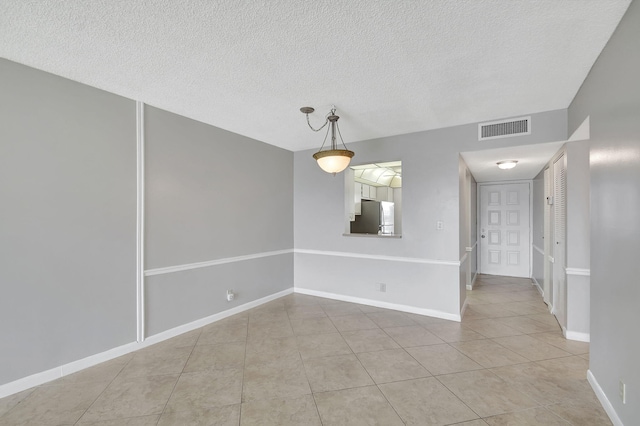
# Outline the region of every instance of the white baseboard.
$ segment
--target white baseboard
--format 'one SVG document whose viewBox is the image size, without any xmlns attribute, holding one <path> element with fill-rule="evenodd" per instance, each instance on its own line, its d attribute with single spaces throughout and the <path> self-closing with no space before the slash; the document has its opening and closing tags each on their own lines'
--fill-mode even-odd
<svg viewBox="0 0 640 426">
<path fill-rule="evenodd" d="M 422 315 L 460 322 L 462 316 L 440 311 L 386 302 L 371 299 L 367 299 L 356 297 L 332 293 L 302 288 L 298 287 L 294 287 L 294 292 L 297 293 L 337 300 L 360 304 L 394 310 Z"/>
<path fill-rule="evenodd" d="M 538 291 L 544 299 L 544 292 L 542 288 L 538 282 L 535 277 L 532 277 L 532 284 L 535 285 Z"/>
<path fill-rule="evenodd" d="M 468 305 L 468 302 L 465 298 L 465 301 L 461 309 L 460 316 L 462 319 L 463 317 Z"/>
<path fill-rule="evenodd" d="M 566 339 L 571 340 L 590 343 L 590 333 L 578 332 L 568 330 L 564 330 Z"/>
<path fill-rule="evenodd" d="M 476 272 L 473 277 L 470 284 L 468 285 L 466 285 L 466 289 L 469 290 L 473 290 L 473 287 L 475 283 L 476 279 L 478 275 L 478 273 Z"/>
<path fill-rule="evenodd" d="M 10 382 L 0 386 L 0 398 L 2 398 L 51 381 L 110 360 L 196 329 L 284 296 L 293 293 L 293 287 L 244 304 L 233 308 L 162 332 L 151 336 L 142 342 L 133 342 L 96 354 L 41 372 Z"/>
<path fill-rule="evenodd" d="M 607 397 L 603 390 L 590 370 L 587 370 L 587 378 L 593 390 L 604 409 L 614 426 L 624 426 L 622 422 L 616 412 L 613 406 Z"/>
</svg>

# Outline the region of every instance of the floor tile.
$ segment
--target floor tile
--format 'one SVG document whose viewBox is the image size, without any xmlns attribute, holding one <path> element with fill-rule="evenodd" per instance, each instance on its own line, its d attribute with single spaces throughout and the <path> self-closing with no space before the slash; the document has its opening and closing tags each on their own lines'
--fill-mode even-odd
<svg viewBox="0 0 640 426">
<path fill-rule="evenodd" d="M 36 388 L 31 388 L 21 392 L 8 396 L 4 398 L 0 399 L 0 417 L 21 402 L 33 392 Z"/>
<path fill-rule="evenodd" d="M 339 303 L 321 304 L 322 308 L 327 315 L 331 317 L 359 314 L 364 314 L 357 305 L 344 302 L 337 302 Z"/>
<path fill-rule="evenodd" d="M 296 338 L 292 336 L 279 338 L 267 338 L 260 340 L 252 340 L 247 342 L 245 356 L 245 365 L 257 364 L 270 362 L 275 360 L 279 360 L 285 362 L 296 361 L 300 359 Z"/>
<path fill-rule="evenodd" d="M 312 335 L 328 333 L 337 333 L 338 331 L 333 324 L 329 317 L 324 316 L 322 317 L 308 317 L 293 319 L 291 319 L 291 323 L 295 335 Z"/>
<path fill-rule="evenodd" d="M 548 426 L 570 426 L 570 424 L 543 407 L 529 409 L 490 417 L 483 419 L 491 426 L 508 426 L 512 425 L 531 426 L 537 426 L 541 425 Z"/>
<path fill-rule="evenodd" d="M 430 376 L 431 374 L 411 356 L 403 349 L 392 349 L 382 351 L 361 353 L 357 355 L 358 359 L 374 381 L 378 384 L 418 378 Z"/>
<path fill-rule="evenodd" d="M 571 354 L 578 355 L 587 354 L 589 351 L 589 343 L 569 340 L 564 337 L 560 331 L 553 332 L 549 332 L 530 334 L 530 336 L 536 339 L 552 345 Z"/>
<path fill-rule="evenodd" d="M 500 322 L 525 334 L 545 332 L 549 331 L 558 330 L 558 325 L 554 326 L 542 323 L 529 318 L 524 317 L 520 316 L 512 316 L 514 317 L 500 318 L 499 319 Z"/>
<path fill-rule="evenodd" d="M 489 339 L 477 340 L 451 343 L 452 346 L 482 366 L 486 368 L 496 367 L 506 365 L 529 362 L 528 359 L 516 353 Z"/>
<path fill-rule="evenodd" d="M 184 368 L 184 372 L 189 372 L 220 369 L 237 368 L 242 368 L 244 364 L 246 343 L 242 342 L 231 343 L 211 345 L 197 345 L 193 350 Z"/>
<path fill-rule="evenodd" d="M 535 363 L 531 362 L 530 363 L 507 366 L 491 369 L 492 371 L 506 382 L 512 384 L 525 394 L 533 398 L 541 404 L 549 404 L 573 398 L 583 392 L 589 392 L 590 390 L 586 380 L 568 380 L 557 377 L 554 373 Z"/>
<path fill-rule="evenodd" d="M 164 408 L 178 379 L 178 375 L 165 375 L 159 376 L 124 378 L 116 378 L 105 390 L 81 418 L 82 422 L 93 422 L 105 420 L 160 414 Z"/>
<path fill-rule="evenodd" d="M 479 370 L 439 376 L 438 379 L 459 398 L 477 414 L 481 417 L 486 417 L 534 407 L 538 405 L 535 400 L 518 391 L 516 387 L 510 385 L 488 370 Z"/>
<path fill-rule="evenodd" d="M 451 323 L 441 324 L 437 323 L 435 324 L 429 324 L 423 325 L 426 329 L 441 339 L 446 342 L 454 342 L 470 340 L 484 339 L 486 337 L 468 328 L 459 323 Z"/>
<path fill-rule="evenodd" d="M 407 348 L 407 347 L 424 346 L 443 343 L 445 342 L 431 332 L 420 326 L 415 325 L 413 326 L 405 326 L 384 328 L 384 331 L 397 343 L 401 346 Z"/>
<path fill-rule="evenodd" d="M 363 387 L 329 392 L 315 393 L 314 397 L 321 417 L 323 426 L 400 426 L 404 424 L 378 388 L 374 386 Z"/>
<path fill-rule="evenodd" d="M 166 412 L 161 416 L 157 426 L 174 426 L 178 425 L 201 426 L 238 426 L 240 419 L 240 404 L 226 406 L 197 409 L 193 409 L 185 411 L 173 412 Z"/>
<path fill-rule="evenodd" d="M 523 334 L 521 332 L 502 323 L 495 319 L 484 319 L 478 320 L 468 321 L 464 323 L 466 327 L 488 338 L 503 337 Z"/>
<path fill-rule="evenodd" d="M 75 424 L 78 426 L 156 426 L 158 423 L 159 415 L 152 415 L 148 416 L 144 416 L 125 418 L 108 420 L 95 422 L 87 423 L 81 421 Z"/>
<path fill-rule="evenodd" d="M 366 314 L 368 318 L 372 320 L 379 328 L 391 327 L 406 326 L 415 325 L 416 323 L 403 313 L 395 311 L 389 311 L 385 312 L 371 313 Z"/>
<path fill-rule="evenodd" d="M 296 338 L 299 352 L 303 359 L 307 359 L 337 355 L 351 354 L 352 352 L 350 347 L 339 333 L 329 333 L 331 334 L 326 334 L 303 336 L 297 336 Z"/>
<path fill-rule="evenodd" d="M 603 426 L 612 424 L 603 408 L 599 403 L 594 394 L 593 396 L 572 400 L 565 401 L 558 404 L 546 406 L 550 411 L 574 425 L 585 426 Z"/>
<path fill-rule="evenodd" d="M 406 351 L 411 355 L 433 375 L 447 374 L 457 372 L 473 370 L 480 369 L 483 367 L 448 344 L 441 345 L 433 345 L 420 347 L 406 348 Z"/>
<path fill-rule="evenodd" d="M 575 356 L 566 357 L 539 361 L 536 362 L 557 376 L 556 377 L 568 379 L 578 379 L 582 380 L 586 378 L 587 371 L 589 367 L 589 362 L 581 357 Z"/>
<path fill-rule="evenodd" d="M 245 366 L 242 396 L 242 402 L 246 402 L 263 399 L 283 398 L 286 399 L 312 393 L 301 359 L 296 361 L 285 363 L 275 362 Z"/>
<path fill-rule="evenodd" d="M 201 371 L 190 373 L 183 373 L 180 377 L 166 406 L 165 413 L 170 412 L 195 411 L 206 409 L 211 407 L 238 404 L 241 402 L 242 382 L 243 371 L 239 369 L 227 369 L 225 370 L 215 370 Z"/>
<path fill-rule="evenodd" d="M 325 312 L 319 304 L 315 304 L 313 305 L 309 305 L 297 306 L 291 307 L 286 310 L 290 320 L 305 318 L 327 317 Z"/>
<path fill-rule="evenodd" d="M 16 405 L 12 406 L 0 419 L 0 423 L 4 426 L 20 426 L 28 424 L 35 425 L 45 425 L 74 424 L 106 388 L 109 382 L 90 382 L 79 384 L 64 384 L 36 388 Z"/>
<path fill-rule="evenodd" d="M 365 315 L 366 314 L 353 314 L 331 317 L 331 319 L 335 326 L 339 331 L 348 331 L 368 329 L 374 329 L 379 327 Z"/>
<path fill-rule="evenodd" d="M 341 332 L 342 336 L 347 343 L 355 353 L 364 352 L 376 351 L 388 349 L 396 349 L 401 347 L 381 329 L 372 329 Z"/>
<path fill-rule="evenodd" d="M 186 347 L 168 348 L 163 350 L 155 349 L 152 351 L 138 351 L 134 356 L 122 370 L 118 376 L 120 378 L 126 378 L 141 377 L 157 375 L 180 374 L 182 371 L 193 349 L 190 345 Z"/>
<path fill-rule="evenodd" d="M 204 328 L 198 339 L 197 345 L 208 345 L 225 343 L 240 342 L 246 342 L 248 326 L 246 322 L 231 322 L 229 323 L 214 323 Z"/>
<path fill-rule="evenodd" d="M 570 356 L 571 354 L 558 348 L 527 335 L 522 335 L 518 336 L 514 336 L 498 338 L 493 339 L 493 341 L 532 361 L 542 360 L 561 357 Z"/>
<path fill-rule="evenodd" d="M 380 385 L 380 389 L 404 422 L 408 425 L 424 426 L 431 425 L 445 425 L 478 418 L 476 414 L 435 378 L 423 378 L 419 379 Z"/>
<path fill-rule="evenodd" d="M 267 425 L 290 426 L 322 426 L 313 396 L 311 395 L 304 395 L 299 397 L 288 399 L 276 399 L 262 400 L 244 403 L 242 405 L 241 426 L 254 426 Z"/>
<path fill-rule="evenodd" d="M 327 357 L 310 359 L 304 362 L 306 373 L 313 392 L 320 392 L 372 385 L 374 382 L 355 355 L 340 355 Z"/>
<path fill-rule="evenodd" d="M 258 321 L 249 324 L 248 331 L 248 340 L 262 340 L 266 338 L 278 338 L 282 337 L 293 336 L 293 331 L 288 316 L 285 318 L 268 321 Z"/>
</svg>

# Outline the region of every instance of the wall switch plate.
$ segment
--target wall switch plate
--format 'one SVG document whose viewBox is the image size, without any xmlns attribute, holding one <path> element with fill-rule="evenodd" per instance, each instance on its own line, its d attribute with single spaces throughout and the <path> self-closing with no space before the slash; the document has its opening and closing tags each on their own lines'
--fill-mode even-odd
<svg viewBox="0 0 640 426">
<path fill-rule="evenodd" d="M 625 383 L 621 380 L 619 382 L 619 395 L 621 400 L 623 404 L 626 404 L 626 387 Z"/>
<path fill-rule="evenodd" d="M 386 283 L 378 283 L 378 290 L 381 292 L 386 292 Z"/>
<path fill-rule="evenodd" d="M 235 295 L 232 290 L 227 290 L 227 301 L 233 301 L 235 297 Z"/>
</svg>

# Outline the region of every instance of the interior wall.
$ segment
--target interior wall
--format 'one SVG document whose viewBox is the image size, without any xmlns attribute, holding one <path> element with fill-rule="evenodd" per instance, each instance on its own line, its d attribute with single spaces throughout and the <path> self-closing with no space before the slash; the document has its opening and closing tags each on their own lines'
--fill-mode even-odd
<svg viewBox="0 0 640 426">
<path fill-rule="evenodd" d="M 566 336 L 571 339 L 589 341 L 590 298 L 590 222 L 589 145 L 588 141 L 567 142 L 565 146 L 567 158 L 567 286 L 567 313 Z"/>
<path fill-rule="evenodd" d="M 591 381 L 604 406 L 619 424 L 640 424 L 640 371 L 636 357 L 640 350 L 640 341 L 636 338 L 640 319 L 640 311 L 637 306 L 640 299 L 640 288 L 637 284 L 640 268 L 637 256 L 640 251 L 640 119 L 640 51 L 637 47 L 640 39 L 640 2 L 633 1 L 610 40 L 593 67 L 569 108 L 569 129 L 573 132 L 588 116 L 590 121 L 590 256 L 591 313 L 590 330 L 590 367 Z M 624 405 L 619 396 L 619 381 L 626 383 L 627 401 Z"/>
<path fill-rule="evenodd" d="M 127 99 L 18 64 L 0 58 L 0 281 L 3 287 L 0 302 L 0 385 L 134 341 L 136 337 L 136 126 L 135 103 Z"/>
<path fill-rule="evenodd" d="M 532 276 L 540 291 L 543 291 L 544 281 L 544 209 L 546 201 L 544 194 L 544 171 L 546 165 L 533 180 L 532 185 Z"/>
<path fill-rule="evenodd" d="M 0 60 L 0 277 L 4 293 L 0 300 L 0 395 L 28 383 L 37 384 L 55 377 L 61 366 L 104 353 L 136 342 L 136 187 L 137 183 L 136 102 L 5 60 Z M 293 287 L 293 153 L 148 106 L 145 110 L 145 157 L 146 289 L 145 308 L 147 337 Z M 237 293 L 234 301 L 226 302 L 227 288 Z"/>
<path fill-rule="evenodd" d="M 293 156 L 292 152 L 152 107 L 145 109 L 145 185 L 146 269 L 151 270 L 247 256 L 252 258 L 206 267 L 153 275 L 146 278 L 148 333 L 151 335 L 293 287 Z M 226 290 L 232 290 L 237 294 L 233 302 L 226 302 Z"/>
<path fill-rule="evenodd" d="M 559 110 L 532 115 L 532 135 L 478 142 L 477 124 L 472 124 L 371 140 L 347 144 L 355 153 L 353 165 L 401 159 L 403 168 L 403 226 L 401 238 L 389 238 L 344 236 L 344 185 L 342 179 L 322 172 L 311 157 L 315 150 L 299 151 L 294 154 L 294 244 L 297 252 L 305 251 L 304 256 L 296 256 L 294 264 L 296 288 L 345 294 L 376 302 L 384 302 L 393 297 L 398 305 L 438 310 L 445 315 L 459 315 L 460 304 L 459 175 L 459 152 L 566 140 L 566 110 Z M 373 270 L 372 276 L 385 276 L 389 266 L 400 272 L 388 278 L 387 292 L 375 291 L 376 281 L 361 274 L 361 259 L 382 257 L 386 260 L 366 265 Z M 332 266 L 338 269 L 326 269 L 326 258 L 337 259 Z M 404 268 L 409 262 L 424 265 L 421 269 Z M 445 225 L 441 231 L 435 228 L 439 220 Z"/>
</svg>

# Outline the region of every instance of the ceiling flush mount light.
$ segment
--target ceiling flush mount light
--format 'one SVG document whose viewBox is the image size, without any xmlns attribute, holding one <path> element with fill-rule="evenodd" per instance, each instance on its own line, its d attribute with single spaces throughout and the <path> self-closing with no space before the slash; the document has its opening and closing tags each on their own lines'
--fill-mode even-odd
<svg viewBox="0 0 640 426">
<path fill-rule="evenodd" d="M 335 114 L 336 110 L 335 105 L 326 117 L 325 123 L 319 129 L 314 129 L 311 125 L 309 119 L 309 114 L 315 111 L 313 107 L 303 107 L 299 110 L 306 115 L 308 125 L 313 131 L 318 132 L 327 126 L 327 132 L 320 150 L 313 155 L 319 166 L 323 170 L 328 173 L 336 174 L 346 169 L 355 153 L 347 149 L 342 138 L 338 125 L 339 116 Z M 322 151 L 330 132 L 331 138 L 331 144 L 330 149 Z M 336 134 L 340 137 L 344 149 L 338 149 Z"/>
<path fill-rule="evenodd" d="M 515 168 L 518 162 L 517 160 L 506 160 L 504 161 L 497 162 L 497 166 L 501 169 L 506 170 L 506 169 L 510 169 Z"/>
</svg>

